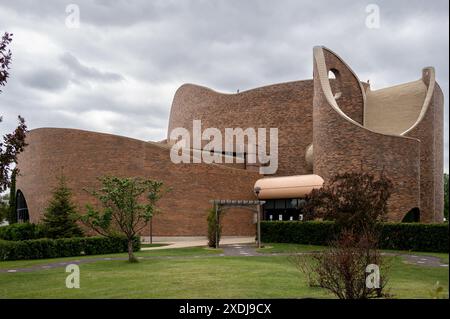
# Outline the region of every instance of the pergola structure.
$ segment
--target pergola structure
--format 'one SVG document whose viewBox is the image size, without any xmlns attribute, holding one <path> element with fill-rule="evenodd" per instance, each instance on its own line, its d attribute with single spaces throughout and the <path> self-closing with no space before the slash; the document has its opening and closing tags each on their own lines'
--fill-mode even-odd
<svg viewBox="0 0 450 319">
<path fill-rule="evenodd" d="M 233 208 L 240 208 L 249 210 L 256 213 L 257 217 L 257 238 L 258 248 L 262 247 L 261 246 L 261 237 L 260 224 L 261 216 L 260 218 L 261 212 L 261 206 L 266 202 L 259 200 L 213 200 L 209 201 L 214 205 L 216 225 L 216 248 L 219 248 L 219 244 L 218 231 L 220 224 L 220 213 L 228 209 Z"/>
</svg>

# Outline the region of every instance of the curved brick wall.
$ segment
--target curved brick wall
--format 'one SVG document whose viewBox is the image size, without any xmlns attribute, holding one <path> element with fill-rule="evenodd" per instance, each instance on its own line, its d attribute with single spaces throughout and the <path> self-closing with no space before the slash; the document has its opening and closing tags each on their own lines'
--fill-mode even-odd
<svg viewBox="0 0 450 319">
<path fill-rule="evenodd" d="M 436 82 L 430 102 L 423 117 L 419 123 L 406 133 L 406 136 L 414 137 L 421 141 L 420 156 L 420 198 L 421 220 L 425 222 L 441 222 L 443 219 L 443 125 L 443 94 Z M 423 79 L 426 85 L 430 85 L 430 75 L 425 72 L 434 72 L 434 70 L 428 68 L 424 70 Z"/>
<path fill-rule="evenodd" d="M 432 104 L 434 109 L 434 132 L 435 139 L 434 141 L 435 153 L 435 213 L 434 218 L 437 223 L 443 221 L 444 213 L 444 188 L 443 179 L 444 157 L 444 137 L 443 133 L 444 125 L 443 123 L 444 119 L 444 96 L 442 90 L 437 82 L 433 94 Z"/>
<path fill-rule="evenodd" d="M 353 83 L 353 90 L 360 90 L 360 86 L 354 78 L 353 72 L 344 70 L 348 68 L 337 56 L 327 49 L 320 48 L 326 61 L 321 60 L 320 54 L 316 52 L 314 60 L 314 89 L 313 116 L 314 120 L 313 129 L 314 135 L 313 139 L 314 151 L 314 173 L 323 177 L 325 181 L 335 174 L 361 169 L 361 164 L 364 169 L 375 173 L 384 170 L 385 174 L 394 182 L 394 191 L 389 202 L 389 208 L 388 219 L 399 222 L 411 208 L 419 207 L 420 142 L 416 139 L 382 134 L 370 131 L 346 118 L 330 104 L 330 100 L 326 98 L 327 89 L 322 86 L 328 79 L 327 74 L 329 66 L 329 61 L 333 61 L 332 66 L 340 71 L 341 79 L 347 83 Z M 340 102 L 338 98 L 337 103 L 340 108 Z M 355 93 L 350 96 L 360 96 Z"/>
<path fill-rule="evenodd" d="M 312 173 L 305 160 L 305 153 L 307 148 L 312 141 L 312 112 L 313 80 L 306 80 L 272 85 L 250 90 L 237 94 L 222 94 L 204 87 L 188 84 L 181 86 L 177 91 L 173 100 L 169 123 L 169 132 L 176 127 L 183 127 L 192 132 L 192 120 L 202 120 L 202 129 L 209 127 L 218 128 L 224 134 L 224 128 L 274 128 L 279 128 L 279 163 L 276 176 L 306 174 Z"/>
<path fill-rule="evenodd" d="M 96 178 L 103 175 L 115 175 L 124 177 L 139 176 L 162 181 L 173 189 L 160 200 L 159 205 L 162 212 L 154 218 L 153 233 L 159 236 L 186 235 L 206 235 L 207 231 L 206 221 L 207 211 L 211 206 L 209 199 L 255 199 L 252 192 L 254 183 L 261 176 L 257 173 L 218 165 L 196 164 L 174 164 L 170 161 L 169 148 L 156 144 L 119 136 L 69 129 L 58 129 L 44 128 L 30 131 L 27 137 L 28 146 L 19 158 L 20 175 L 17 180 L 17 188 L 23 191 L 27 201 L 31 222 L 36 222 L 41 218 L 58 176 L 62 168 L 73 193 L 73 200 L 83 212 L 86 204 L 96 201 L 82 189 L 90 189 L 99 185 Z M 224 219 L 224 235 L 255 235 L 252 212 L 237 209 L 228 211 Z M 146 229 L 143 234 L 148 235 L 150 230 Z"/>
</svg>

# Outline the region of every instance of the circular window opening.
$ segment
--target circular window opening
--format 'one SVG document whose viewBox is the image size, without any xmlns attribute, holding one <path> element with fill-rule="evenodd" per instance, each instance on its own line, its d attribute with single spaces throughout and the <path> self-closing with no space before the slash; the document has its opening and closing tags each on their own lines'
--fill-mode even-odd
<svg viewBox="0 0 450 319">
<path fill-rule="evenodd" d="M 342 95 L 340 85 L 340 75 L 338 70 L 334 69 L 330 69 L 328 72 L 328 76 L 333 95 L 336 100 L 339 99 Z"/>
</svg>

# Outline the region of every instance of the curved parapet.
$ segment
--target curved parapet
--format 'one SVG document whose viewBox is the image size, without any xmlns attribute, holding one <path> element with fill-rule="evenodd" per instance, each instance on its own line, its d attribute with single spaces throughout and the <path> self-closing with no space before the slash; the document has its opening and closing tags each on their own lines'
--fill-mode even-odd
<svg viewBox="0 0 450 319">
<path fill-rule="evenodd" d="M 38 222 L 41 218 L 57 182 L 56 177 L 63 173 L 73 194 L 73 202 L 77 204 L 79 212 L 84 212 L 86 203 L 96 204 L 95 200 L 84 189 L 96 189 L 99 185 L 98 177 L 108 175 L 123 177 L 139 177 L 159 180 L 172 189 L 157 202 L 162 213 L 155 216 L 153 223 L 153 234 L 159 236 L 203 236 L 207 234 L 206 217 L 211 206 L 209 201 L 216 198 L 254 199 L 253 186 L 260 175 L 256 173 L 215 164 L 175 164 L 170 161 L 170 146 L 164 144 L 148 142 L 120 136 L 70 129 L 44 128 L 30 131 L 26 139 L 28 145 L 19 157 L 18 164 L 21 173 L 17 178 L 17 188 L 23 192 L 27 202 L 31 222 Z M 255 231 L 252 214 L 236 209 L 224 219 L 224 234 L 229 235 L 254 235 Z M 142 232 L 148 236 L 149 228 Z"/>
<path fill-rule="evenodd" d="M 185 84 L 178 89 L 174 97 L 170 115 L 168 137 L 173 129 L 180 127 L 185 128 L 192 134 L 193 120 L 201 120 L 202 128 L 216 128 L 220 130 L 223 137 L 225 128 L 240 128 L 244 130 L 248 128 L 267 128 L 278 128 L 279 154 L 277 176 L 305 174 L 310 173 L 310 169 L 304 157 L 298 154 L 305 154 L 307 147 L 312 141 L 312 116 L 313 80 L 305 80 L 278 84 L 261 87 L 236 94 L 223 94 L 204 87 L 191 84 Z"/>
<path fill-rule="evenodd" d="M 435 87 L 435 72 L 433 67 L 423 69 L 421 79 L 415 81 L 373 91 L 369 88 L 366 93 L 366 103 L 364 117 L 364 126 L 369 129 L 382 133 L 408 136 L 408 133 L 414 129 L 423 119 L 430 105 Z"/>
<path fill-rule="evenodd" d="M 369 129 L 382 133 L 401 135 L 407 130 L 411 128 L 417 120 L 422 109 L 427 91 L 427 87 L 421 79 L 416 81 L 390 87 L 373 91 L 369 90 L 367 92 L 366 104 L 364 120 L 364 126 Z"/>
<path fill-rule="evenodd" d="M 321 48 L 325 52 L 331 53 L 331 51 L 323 47 L 314 47 L 314 56 L 321 55 L 323 58 L 321 62 L 326 69 L 326 73 L 322 74 L 324 80 L 327 79 L 324 83 L 327 87 L 327 92 L 330 96 L 330 101 L 334 101 L 335 105 L 339 104 L 339 112 L 344 114 L 346 118 L 361 125 L 363 124 L 364 119 L 365 99 L 366 101 L 365 90 L 363 84 L 354 72 L 340 57 L 335 54 L 322 54 Z"/>
<path fill-rule="evenodd" d="M 347 88 L 356 91 L 351 92 L 350 96 L 363 97 L 357 99 L 359 107 L 356 109 L 358 114 L 364 110 L 364 95 L 361 83 L 354 73 L 335 53 L 323 47 L 315 47 L 314 52 L 314 90 L 313 113 L 314 174 L 321 175 L 326 182 L 331 176 L 340 173 L 363 169 L 372 173 L 383 172 L 394 182 L 394 190 L 388 205 L 390 220 L 400 221 L 411 208 L 419 206 L 420 154 L 420 143 L 418 139 L 376 132 L 366 128 L 362 125 L 363 121 L 355 120 L 342 110 L 339 100 L 333 92 L 328 75 L 330 68 L 337 70 L 341 76 L 338 81 L 345 83 L 353 83 L 352 88 L 347 84 Z"/>
<path fill-rule="evenodd" d="M 408 129 L 400 134 L 407 136 L 411 132 L 417 128 L 424 119 L 429 111 L 434 105 L 433 101 L 434 102 L 433 98 L 435 93 L 436 84 L 435 75 L 435 69 L 432 67 L 427 67 L 422 70 L 422 79 L 418 81 L 425 89 L 425 95 L 423 99 L 423 103 L 420 106 L 420 112 L 417 117 L 413 124 Z"/>
</svg>

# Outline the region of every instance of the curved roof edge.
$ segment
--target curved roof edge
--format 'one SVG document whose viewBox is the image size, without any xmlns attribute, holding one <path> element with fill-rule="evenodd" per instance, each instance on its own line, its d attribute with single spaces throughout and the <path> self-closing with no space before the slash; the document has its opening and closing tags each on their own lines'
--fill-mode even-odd
<svg viewBox="0 0 450 319">
<path fill-rule="evenodd" d="M 313 50 L 314 60 L 317 66 L 319 80 L 326 99 L 328 103 L 338 115 L 348 122 L 360 128 L 369 132 L 383 136 L 388 136 L 398 138 L 415 140 L 419 142 L 421 141 L 419 139 L 401 135 L 389 134 L 378 132 L 367 128 L 362 125 L 354 120 L 344 113 L 338 105 L 333 95 L 328 77 L 326 64 L 323 50 L 327 50 L 334 55 L 343 62 L 345 66 L 349 67 L 339 56 L 329 49 L 322 46 L 315 46 Z M 365 95 L 361 82 L 355 74 L 356 79 L 357 79 L 363 93 L 364 98 L 363 99 L 365 104 Z M 350 72 L 355 73 L 349 68 L 348 68 Z"/>
<path fill-rule="evenodd" d="M 422 75 L 422 79 L 423 81 L 426 85 L 428 81 L 428 84 L 427 91 L 425 99 L 419 115 L 416 121 L 412 126 L 402 133 L 400 135 L 404 136 L 410 132 L 420 124 L 425 116 L 429 108 L 433 94 L 434 94 L 435 86 L 436 86 L 435 71 L 434 67 L 427 67 L 422 70 L 423 77 Z"/>
<path fill-rule="evenodd" d="M 43 130 L 50 131 L 69 131 L 86 133 L 93 134 L 103 135 L 120 138 L 127 139 L 140 142 L 152 144 L 163 144 L 163 143 L 141 140 L 139 139 L 116 134 L 103 132 L 99 132 L 81 129 L 73 128 L 48 127 L 41 127 L 37 128 L 31 129 L 27 133 L 31 133 Z"/>
<path fill-rule="evenodd" d="M 349 65 L 336 53 L 330 49 L 325 46 L 316 46 L 312 49 L 314 50 L 317 48 L 322 48 L 320 49 L 326 50 L 335 56 L 351 73 L 354 76 L 358 83 L 361 90 L 361 93 L 363 97 L 363 110 L 365 110 L 366 96 L 366 90 L 363 85 L 363 83 L 359 78 L 357 75 Z"/>
<path fill-rule="evenodd" d="M 172 145 L 166 143 L 147 141 L 129 137 L 108 133 L 98 132 L 86 130 L 70 128 L 43 127 L 29 130 L 28 133 L 34 133 L 38 134 L 42 131 L 51 131 L 55 132 L 59 131 L 74 132 L 78 132 L 93 135 L 99 135 L 108 136 L 113 138 L 122 139 L 128 140 L 135 143 L 142 143 L 142 145 L 152 146 L 165 151 L 170 152 L 172 148 Z M 244 174 L 254 175 L 259 174 L 248 170 L 216 163 L 209 163 L 204 165 L 210 165 L 221 169 L 238 171 Z M 168 155 L 168 161 L 170 158 Z"/>
<path fill-rule="evenodd" d="M 249 92 L 261 90 L 272 87 L 281 86 L 288 84 L 291 84 L 303 82 L 310 82 L 314 80 L 312 79 L 302 79 L 304 80 L 299 80 L 289 81 L 277 83 L 270 84 L 257 87 L 242 91 L 238 93 L 229 93 L 221 92 L 205 86 L 191 83 L 185 83 L 183 84 L 176 90 L 175 95 L 181 89 L 185 87 L 191 87 L 195 88 L 202 89 L 212 92 L 219 95 L 230 96 L 231 96 L 248 93 Z"/>
</svg>

